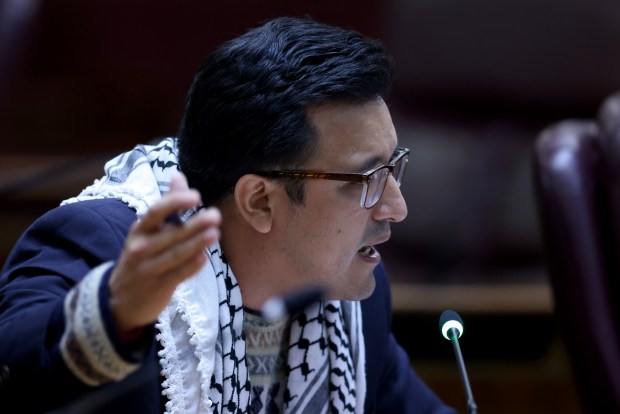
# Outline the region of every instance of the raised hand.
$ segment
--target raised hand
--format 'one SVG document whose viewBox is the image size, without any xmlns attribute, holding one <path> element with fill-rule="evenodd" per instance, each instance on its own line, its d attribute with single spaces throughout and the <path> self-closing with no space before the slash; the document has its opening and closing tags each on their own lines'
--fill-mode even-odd
<svg viewBox="0 0 620 414">
<path fill-rule="evenodd" d="M 158 202 L 151 207 L 145 215 L 132 225 L 129 232 L 119 259 L 109 281 L 111 297 L 111 310 L 119 332 L 127 332 L 154 322 L 169 301 L 177 285 L 197 272 L 206 262 L 205 248 L 219 239 L 220 212 L 216 208 L 202 209 L 185 222 L 179 225 L 166 222 L 166 218 L 172 214 L 198 206 L 200 202 L 200 195 L 196 190 L 190 189 L 184 176 L 179 172 L 172 177 L 170 191 Z"/>
</svg>

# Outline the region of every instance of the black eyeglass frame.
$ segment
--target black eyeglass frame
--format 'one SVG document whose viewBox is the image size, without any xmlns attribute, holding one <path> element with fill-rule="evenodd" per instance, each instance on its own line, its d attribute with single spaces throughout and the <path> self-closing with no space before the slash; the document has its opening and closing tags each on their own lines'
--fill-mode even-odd
<svg viewBox="0 0 620 414">
<path fill-rule="evenodd" d="M 386 178 L 377 198 L 372 204 L 366 205 L 367 196 L 370 182 L 373 175 L 382 170 L 387 170 L 387 176 L 392 175 L 395 179 L 398 186 L 400 187 L 401 181 L 404 175 L 408 161 L 410 150 L 404 147 L 397 147 L 394 155 L 389 163 L 374 168 L 364 173 L 341 173 L 319 172 L 303 170 L 258 171 L 253 174 L 267 177 L 276 178 L 309 179 L 320 179 L 363 183 L 363 189 L 360 202 L 360 208 L 370 209 L 374 207 L 380 200 L 387 185 L 387 180 Z M 395 167 L 402 160 L 403 165 L 400 168 L 398 177 L 394 176 Z"/>
</svg>

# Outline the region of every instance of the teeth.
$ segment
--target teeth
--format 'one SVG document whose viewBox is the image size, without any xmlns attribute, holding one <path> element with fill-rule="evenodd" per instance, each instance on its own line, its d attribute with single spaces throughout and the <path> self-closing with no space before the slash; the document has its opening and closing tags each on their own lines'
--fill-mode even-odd
<svg viewBox="0 0 620 414">
<path fill-rule="evenodd" d="M 365 246 L 358 250 L 358 251 L 360 255 L 367 257 L 371 256 L 374 252 L 374 248 L 371 246 Z"/>
</svg>

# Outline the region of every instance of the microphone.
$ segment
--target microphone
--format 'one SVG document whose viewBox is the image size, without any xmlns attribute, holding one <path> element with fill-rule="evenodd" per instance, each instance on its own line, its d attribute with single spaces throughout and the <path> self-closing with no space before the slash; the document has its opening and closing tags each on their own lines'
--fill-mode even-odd
<svg viewBox="0 0 620 414">
<path fill-rule="evenodd" d="M 271 322 L 277 321 L 288 315 L 290 315 L 302 310 L 313 302 L 321 299 L 324 294 L 324 288 L 319 286 L 311 286 L 294 291 L 282 296 L 273 297 L 267 300 L 263 305 L 261 311 L 261 315 L 267 320 Z"/>
<path fill-rule="evenodd" d="M 458 313 L 452 310 L 444 310 L 439 319 L 439 327 L 444 337 L 452 342 L 454 349 L 462 383 L 466 394 L 467 400 L 468 414 L 477 414 L 477 406 L 474 400 L 464 362 L 459 345 L 458 338 L 463 334 L 463 323 L 461 318 Z"/>
</svg>

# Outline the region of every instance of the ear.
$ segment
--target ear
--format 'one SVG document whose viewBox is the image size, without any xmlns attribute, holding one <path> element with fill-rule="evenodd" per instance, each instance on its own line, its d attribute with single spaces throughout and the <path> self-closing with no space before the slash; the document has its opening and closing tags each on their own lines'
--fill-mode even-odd
<svg viewBox="0 0 620 414">
<path fill-rule="evenodd" d="M 271 230 L 273 222 L 273 206 L 276 188 L 275 183 L 263 177 L 252 174 L 246 174 L 239 179 L 236 184 L 234 190 L 234 196 L 235 204 L 240 215 L 245 219 L 247 223 L 257 231 L 261 233 L 267 233 Z"/>
</svg>

